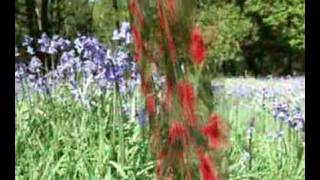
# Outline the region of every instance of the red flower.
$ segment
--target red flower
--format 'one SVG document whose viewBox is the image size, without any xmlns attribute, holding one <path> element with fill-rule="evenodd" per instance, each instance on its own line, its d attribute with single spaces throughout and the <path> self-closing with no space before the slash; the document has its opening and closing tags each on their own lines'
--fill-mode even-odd
<svg viewBox="0 0 320 180">
<path fill-rule="evenodd" d="M 217 180 L 217 178 L 215 170 L 212 163 L 208 157 L 201 151 L 199 151 L 197 152 L 199 163 L 199 169 L 201 177 L 202 180 Z"/>
<path fill-rule="evenodd" d="M 179 82 L 177 86 L 177 91 L 179 98 L 179 100 L 183 108 L 188 107 L 193 107 L 195 97 L 194 94 L 193 88 L 190 83 L 186 80 Z"/>
<path fill-rule="evenodd" d="M 211 115 L 209 120 L 208 124 L 205 125 L 201 130 L 204 135 L 208 137 L 209 141 L 209 146 L 213 148 L 218 148 L 220 146 L 219 142 L 221 135 L 221 133 L 218 125 L 219 121 L 219 119 L 217 115 Z"/>
<path fill-rule="evenodd" d="M 177 92 L 180 104 L 181 104 L 183 112 L 183 114 L 187 120 L 191 123 L 193 123 L 196 121 L 196 117 L 194 113 L 194 111 L 195 97 L 193 88 L 189 82 L 185 80 L 184 80 L 177 85 Z"/>
<path fill-rule="evenodd" d="M 154 115 L 155 111 L 155 100 L 153 96 L 152 95 L 148 95 L 146 99 L 146 108 L 147 112 L 151 115 Z"/>
<path fill-rule="evenodd" d="M 196 27 L 192 30 L 191 37 L 189 46 L 189 50 L 194 64 L 201 64 L 203 61 L 205 57 L 206 50 L 204 44 L 200 31 L 201 30 L 197 27 Z"/>
<path fill-rule="evenodd" d="M 180 122 L 174 122 L 170 124 L 168 136 L 168 142 L 170 146 L 174 145 L 177 141 L 181 141 L 185 146 L 187 143 L 188 138 L 188 134 L 187 130 L 184 125 Z"/>
</svg>

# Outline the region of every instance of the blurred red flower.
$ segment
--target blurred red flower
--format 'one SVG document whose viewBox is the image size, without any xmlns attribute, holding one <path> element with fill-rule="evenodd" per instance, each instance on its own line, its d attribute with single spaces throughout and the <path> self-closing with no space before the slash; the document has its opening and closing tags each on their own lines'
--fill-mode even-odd
<svg viewBox="0 0 320 180">
<path fill-rule="evenodd" d="M 197 153 L 199 162 L 199 170 L 201 175 L 201 179 L 204 180 L 217 180 L 217 178 L 215 170 L 211 161 L 203 152 L 199 150 Z"/>
<path fill-rule="evenodd" d="M 185 117 L 189 122 L 189 123 L 193 123 L 196 121 L 196 117 L 194 113 L 195 96 L 194 91 L 192 85 L 186 80 L 182 80 L 184 81 L 179 82 L 177 86 L 177 92 L 180 104 L 181 104 L 183 114 Z"/>
<path fill-rule="evenodd" d="M 200 30 L 198 27 L 196 27 L 192 30 L 191 35 L 191 37 L 189 46 L 189 50 L 194 64 L 199 64 L 203 63 L 205 57 L 206 51 L 202 37 Z"/>
<path fill-rule="evenodd" d="M 150 95 L 148 95 L 146 99 L 146 107 L 147 111 L 149 114 L 150 115 L 154 115 L 155 111 L 155 100 L 154 96 Z"/>
<path fill-rule="evenodd" d="M 219 124 L 219 119 L 217 115 L 211 115 L 209 119 L 209 121 L 201 130 L 204 135 L 208 137 L 209 141 L 209 146 L 213 148 L 218 148 L 220 146 L 219 141 L 221 135 L 218 124 Z"/>
<path fill-rule="evenodd" d="M 188 137 L 188 133 L 186 128 L 183 123 L 179 122 L 172 122 L 169 127 L 168 138 L 168 142 L 170 146 L 174 145 L 177 141 L 181 141 L 185 146 L 187 143 Z"/>
</svg>

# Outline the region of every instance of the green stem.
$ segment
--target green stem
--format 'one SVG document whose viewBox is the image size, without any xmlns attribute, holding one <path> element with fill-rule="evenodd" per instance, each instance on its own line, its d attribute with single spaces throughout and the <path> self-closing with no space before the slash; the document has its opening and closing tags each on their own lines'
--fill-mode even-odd
<svg viewBox="0 0 320 180">
<path fill-rule="evenodd" d="M 55 64 L 53 55 L 51 55 L 50 58 L 51 62 L 51 66 L 52 70 L 55 69 Z"/>
<path fill-rule="evenodd" d="M 120 156 L 119 161 L 123 166 L 125 163 L 125 154 L 124 139 L 124 119 L 121 112 L 119 112 L 119 114 L 120 120 L 119 118 L 120 123 L 119 132 L 120 130 L 119 134 L 120 138 Z M 119 102 L 120 107 L 122 103 L 121 102 L 121 97 L 120 97 L 118 102 Z M 118 90 L 117 93 L 119 92 Z"/>
</svg>

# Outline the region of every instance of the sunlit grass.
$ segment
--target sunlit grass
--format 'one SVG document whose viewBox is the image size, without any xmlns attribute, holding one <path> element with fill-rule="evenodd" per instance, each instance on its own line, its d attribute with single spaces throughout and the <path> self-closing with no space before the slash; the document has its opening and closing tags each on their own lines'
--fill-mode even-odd
<svg viewBox="0 0 320 180">
<path fill-rule="evenodd" d="M 125 117 L 121 114 L 119 107 L 114 100 L 114 95 L 105 100 L 104 106 L 96 102 L 91 110 L 67 98 L 64 104 L 56 99 L 48 100 L 41 98 L 28 99 L 16 103 L 15 162 L 15 175 L 17 180 L 24 179 L 116 179 L 155 179 L 154 172 L 154 161 L 148 150 L 149 142 L 147 135 L 148 127 L 143 128 L 137 125 L 135 118 L 135 111 L 132 109 L 130 117 Z M 265 180 L 286 179 L 299 180 L 304 179 L 305 168 L 304 163 L 304 146 L 298 133 L 281 124 L 273 119 L 269 112 L 258 106 L 247 106 L 246 101 L 239 101 L 218 97 L 216 103 L 215 112 L 227 122 L 229 129 L 229 145 L 227 151 L 223 152 L 221 167 L 221 173 L 225 174 L 225 179 L 260 179 Z M 248 133 L 248 124 L 254 118 L 253 129 L 251 139 Z M 135 95 L 130 103 L 136 107 L 139 102 L 139 97 Z M 283 131 L 283 137 L 274 137 L 279 130 Z"/>
</svg>

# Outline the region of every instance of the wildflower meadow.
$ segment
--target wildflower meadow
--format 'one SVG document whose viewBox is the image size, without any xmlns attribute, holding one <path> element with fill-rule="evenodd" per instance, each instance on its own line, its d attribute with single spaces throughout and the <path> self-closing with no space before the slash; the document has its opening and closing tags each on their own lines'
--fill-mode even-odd
<svg viewBox="0 0 320 180">
<path fill-rule="evenodd" d="M 240 25 L 231 30 L 239 33 L 236 39 L 232 32 L 227 39 L 225 31 L 218 28 L 229 26 L 231 21 L 214 17 L 212 9 L 231 6 L 216 2 L 188 0 L 157 0 L 151 1 L 131 0 L 97 1 L 74 1 L 66 2 L 41 0 L 41 17 L 30 12 L 27 20 L 16 19 L 15 68 L 15 180 L 58 180 L 62 179 L 99 180 L 163 180 L 167 179 L 206 180 L 303 180 L 305 175 L 305 79 L 303 71 L 297 74 L 295 68 L 304 66 L 300 60 L 294 60 L 284 69 L 285 75 L 274 75 L 279 71 L 276 64 L 266 55 L 260 59 L 261 63 L 259 67 L 252 63 L 248 54 L 239 55 L 238 50 L 242 31 L 237 31 Z M 37 1 L 16 2 L 17 9 L 40 7 Z M 290 51 L 292 59 L 299 57 L 302 46 L 298 40 L 292 46 L 300 51 Z M 206 19 L 211 17 L 220 23 L 217 30 L 207 23 Z M 244 4 L 245 12 L 253 12 L 252 1 Z M 103 17 L 113 23 L 106 27 Z M 249 74 L 250 69 L 260 75 Z M 267 68 L 258 68 L 269 64 Z M 265 76 L 265 70 L 270 72 Z M 216 40 L 209 39 L 216 36 Z M 236 71 L 241 73 L 232 75 Z"/>
</svg>

